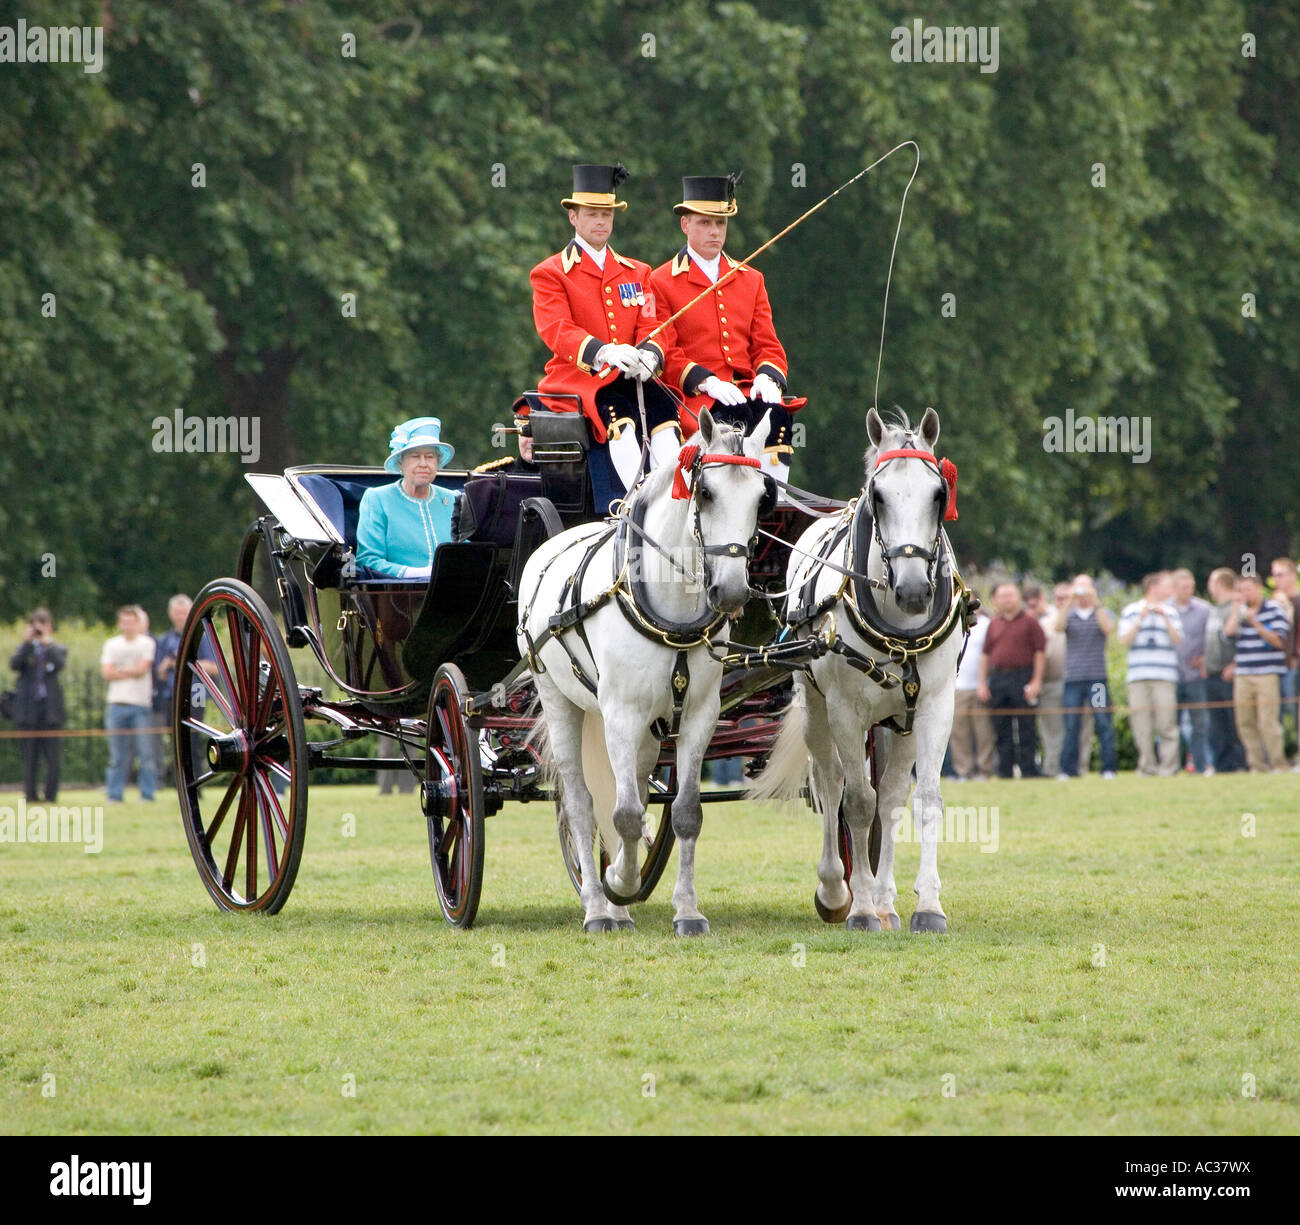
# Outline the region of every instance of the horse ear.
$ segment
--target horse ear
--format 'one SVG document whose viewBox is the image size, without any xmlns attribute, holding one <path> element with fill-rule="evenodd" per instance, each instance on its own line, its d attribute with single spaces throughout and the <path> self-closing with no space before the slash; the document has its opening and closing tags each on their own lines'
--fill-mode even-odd
<svg viewBox="0 0 1300 1225">
<path fill-rule="evenodd" d="M 940 427 L 938 415 L 932 407 L 927 407 L 920 426 L 922 436 L 928 447 L 933 450 L 939 435 Z"/>
<path fill-rule="evenodd" d="M 770 431 L 770 420 L 772 409 L 769 408 L 743 440 L 742 448 L 745 455 L 752 458 L 760 458 L 763 448 Z"/>
<path fill-rule="evenodd" d="M 712 415 L 708 408 L 702 408 L 698 415 L 698 423 L 703 444 L 706 448 L 711 444 L 714 432 L 715 423 Z"/>
<path fill-rule="evenodd" d="M 869 440 L 872 446 L 879 447 L 883 437 L 884 425 L 874 405 L 869 411 L 866 417 L 866 426 Z"/>
</svg>

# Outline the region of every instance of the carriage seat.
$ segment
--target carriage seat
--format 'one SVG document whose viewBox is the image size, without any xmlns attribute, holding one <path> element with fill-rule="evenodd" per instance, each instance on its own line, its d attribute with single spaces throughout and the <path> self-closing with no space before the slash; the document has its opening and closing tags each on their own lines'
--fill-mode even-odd
<svg viewBox="0 0 1300 1225">
<path fill-rule="evenodd" d="M 393 483 L 395 478 L 387 472 L 375 471 L 343 475 L 314 473 L 298 477 L 299 484 L 344 539 L 349 548 L 356 549 L 356 534 L 361 500 L 367 489 Z M 439 473 L 434 483 L 442 489 L 463 492 L 466 481 L 465 475 L 456 473 Z"/>
</svg>

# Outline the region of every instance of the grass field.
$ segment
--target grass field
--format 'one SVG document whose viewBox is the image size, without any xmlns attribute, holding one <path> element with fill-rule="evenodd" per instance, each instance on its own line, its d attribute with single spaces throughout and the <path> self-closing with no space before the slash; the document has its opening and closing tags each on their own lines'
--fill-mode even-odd
<svg viewBox="0 0 1300 1225">
<path fill-rule="evenodd" d="M 108 808 L 102 854 L 71 846 L 0 844 L 0 1118 L 6 1133 L 446 1132 L 1293 1133 L 1300 1129 L 1300 803 L 1294 776 L 1122 779 L 948 786 L 948 804 L 998 806 L 998 851 L 963 843 L 939 848 L 949 936 L 853 935 L 822 925 L 811 908 L 819 834 L 811 815 L 730 805 L 707 809 L 696 877 L 714 936 L 684 943 L 671 937 L 671 874 L 637 914 L 638 932 L 587 938 L 558 853 L 551 811 L 511 805 L 489 821 L 484 901 L 472 932 L 450 931 L 439 914 L 414 797 L 379 797 L 373 787 L 314 788 L 303 866 L 287 908 L 274 919 L 221 916 L 209 902 L 190 860 L 173 799 Z M 900 910 L 906 930 L 919 847 L 899 848 Z M 89 792 L 60 797 L 70 805 L 103 799 Z M 355 837 L 343 836 L 345 813 L 355 815 Z"/>
</svg>

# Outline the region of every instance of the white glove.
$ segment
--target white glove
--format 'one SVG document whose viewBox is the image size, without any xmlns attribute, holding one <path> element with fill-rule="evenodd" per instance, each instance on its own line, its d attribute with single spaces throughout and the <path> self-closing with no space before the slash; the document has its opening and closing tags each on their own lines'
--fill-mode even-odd
<svg viewBox="0 0 1300 1225">
<path fill-rule="evenodd" d="M 737 387 L 732 383 L 724 381 L 716 376 L 710 375 L 699 384 L 697 390 L 712 397 L 716 402 L 725 406 L 736 406 L 745 404 L 746 398 L 742 390 Z"/>
<path fill-rule="evenodd" d="M 631 372 L 639 382 L 646 382 L 652 379 L 659 369 L 659 359 L 657 354 L 651 349 L 636 348 L 637 360 L 636 368 Z"/>
<path fill-rule="evenodd" d="M 751 387 L 750 398 L 763 401 L 768 404 L 780 404 L 782 400 L 782 394 L 779 386 L 772 377 L 764 373 L 760 373 L 754 379 Z"/>
<path fill-rule="evenodd" d="M 596 353 L 593 369 L 599 371 L 611 367 L 615 367 L 625 374 L 633 374 L 641 364 L 639 352 L 632 345 L 611 343 L 602 346 Z"/>
</svg>

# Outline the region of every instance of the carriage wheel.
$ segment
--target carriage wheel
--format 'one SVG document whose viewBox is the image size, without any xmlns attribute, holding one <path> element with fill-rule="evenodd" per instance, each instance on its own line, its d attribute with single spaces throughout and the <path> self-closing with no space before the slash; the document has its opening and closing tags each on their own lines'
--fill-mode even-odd
<svg viewBox="0 0 1300 1225">
<path fill-rule="evenodd" d="M 202 588 L 191 610 L 177 657 L 173 733 L 177 785 L 184 829 L 202 881 L 221 910 L 277 912 L 287 900 L 297 874 L 305 835 L 308 779 L 307 751 L 301 700 L 287 649 L 271 610 L 250 586 L 234 579 L 219 579 Z"/>
<path fill-rule="evenodd" d="M 470 693 L 462 672 L 455 664 L 443 664 L 435 675 L 429 708 L 423 805 L 427 819 L 431 861 L 440 904 L 448 924 L 467 929 L 474 922 L 480 899 L 484 857 L 484 801 L 478 736 L 467 725 L 463 709 Z"/>
<path fill-rule="evenodd" d="M 658 826 L 653 836 L 643 835 L 642 842 L 647 854 L 640 870 L 640 884 L 633 900 L 640 902 L 649 898 L 663 874 L 675 842 L 671 821 L 671 802 L 661 805 L 661 813 Z M 569 830 L 563 819 L 557 780 L 556 791 L 556 807 L 557 827 L 562 854 L 571 883 L 580 896 L 582 885 L 581 865 Z M 598 864 L 602 879 L 611 862 L 598 829 L 593 834 L 593 854 Z M 676 771 L 673 765 L 666 785 L 661 785 L 652 780 L 651 788 L 661 790 L 675 790 Z"/>
</svg>

